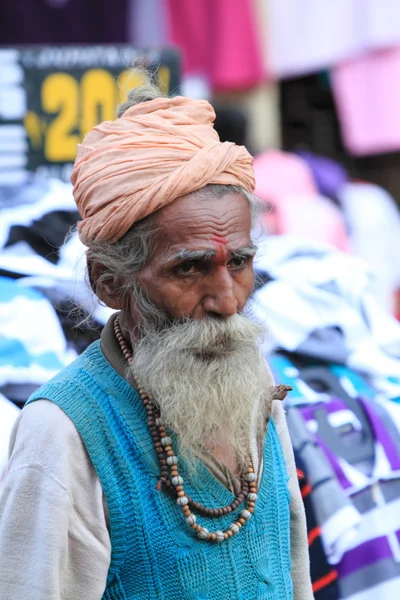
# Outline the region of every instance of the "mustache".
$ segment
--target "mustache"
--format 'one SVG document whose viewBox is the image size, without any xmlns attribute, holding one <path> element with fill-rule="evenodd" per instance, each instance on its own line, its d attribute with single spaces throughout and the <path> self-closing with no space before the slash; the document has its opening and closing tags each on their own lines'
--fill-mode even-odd
<svg viewBox="0 0 400 600">
<path fill-rule="evenodd" d="M 191 317 L 174 318 L 154 304 L 141 284 L 137 283 L 132 291 L 132 300 L 139 318 L 131 335 L 132 345 L 136 345 L 138 339 L 143 338 L 152 339 L 156 336 L 160 338 L 168 337 L 169 332 L 177 330 L 184 334 L 193 322 L 197 322 L 199 340 L 206 334 L 210 353 L 214 350 L 224 350 L 229 351 L 229 347 L 232 343 L 232 328 L 235 320 L 240 330 L 234 333 L 236 338 L 245 327 L 244 322 L 250 320 L 258 330 L 258 335 L 264 335 L 267 331 L 265 324 L 258 323 L 251 311 L 252 301 L 251 297 L 244 308 L 234 316 L 226 318 L 214 313 L 210 313 L 201 320 L 197 320 Z"/>
<path fill-rule="evenodd" d="M 155 328 L 147 331 L 142 342 L 152 344 L 157 337 L 157 343 L 163 346 L 166 353 L 171 350 L 170 346 L 173 342 L 173 351 L 177 353 L 188 353 L 195 356 L 202 357 L 224 355 L 234 352 L 237 348 L 252 344 L 257 340 L 261 343 L 267 329 L 261 324 L 251 320 L 243 314 L 237 314 L 227 318 L 210 315 L 198 320 L 190 318 L 180 319 L 174 322 L 170 321 L 162 330 Z"/>
</svg>

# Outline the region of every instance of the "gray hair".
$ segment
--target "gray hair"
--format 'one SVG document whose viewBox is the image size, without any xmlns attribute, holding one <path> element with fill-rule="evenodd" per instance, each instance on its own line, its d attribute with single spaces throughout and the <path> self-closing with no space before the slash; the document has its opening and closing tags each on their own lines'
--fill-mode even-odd
<svg viewBox="0 0 400 600">
<path fill-rule="evenodd" d="M 165 97 L 161 90 L 148 79 L 148 75 L 146 75 L 147 83 L 140 87 L 131 89 L 128 94 L 128 98 L 125 102 L 120 104 L 117 109 L 117 117 L 119 118 L 131 107 L 141 103 L 150 101 L 161 97 Z"/>
</svg>

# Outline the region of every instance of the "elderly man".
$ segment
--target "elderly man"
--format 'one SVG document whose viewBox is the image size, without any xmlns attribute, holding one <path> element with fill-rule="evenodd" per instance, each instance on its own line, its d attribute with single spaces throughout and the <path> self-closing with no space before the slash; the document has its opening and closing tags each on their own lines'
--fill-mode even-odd
<svg viewBox="0 0 400 600">
<path fill-rule="evenodd" d="M 108 306 L 118 310 L 106 326 L 100 339 L 49 383 L 36 392 L 22 412 L 12 435 L 10 462 L 0 507 L 0 600 L 216 599 L 270 600 L 311 599 L 305 522 L 284 415 L 260 348 L 263 329 L 248 318 L 244 310 L 253 287 L 252 261 L 256 249 L 250 237 L 255 210 L 252 160 L 245 148 L 220 142 L 213 127 L 214 113 L 209 103 L 180 97 L 167 99 L 150 86 L 132 92 L 127 103 L 120 108 L 118 120 L 96 126 L 79 147 L 73 174 L 74 196 L 82 218 L 78 231 L 87 248 L 88 275 L 95 293 Z"/>
</svg>

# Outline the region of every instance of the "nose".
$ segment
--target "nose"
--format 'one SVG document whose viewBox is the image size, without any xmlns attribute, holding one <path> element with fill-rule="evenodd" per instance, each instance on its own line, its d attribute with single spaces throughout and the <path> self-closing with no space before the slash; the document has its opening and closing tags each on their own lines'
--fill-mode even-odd
<svg viewBox="0 0 400 600">
<path fill-rule="evenodd" d="M 237 313 L 238 307 L 238 302 L 234 290 L 232 278 L 230 274 L 226 268 L 220 267 L 215 275 L 210 280 L 202 302 L 203 310 L 207 313 L 213 313 L 223 317 L 230 317 Z"/>
</svg>

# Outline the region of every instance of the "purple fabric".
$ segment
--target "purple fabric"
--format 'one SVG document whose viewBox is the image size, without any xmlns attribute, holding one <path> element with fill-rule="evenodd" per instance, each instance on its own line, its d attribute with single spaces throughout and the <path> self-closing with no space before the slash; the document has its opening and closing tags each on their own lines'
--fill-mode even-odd
<svg viewBox="0 0 400 600">
<path fill-rule="evenodd" d="M 343 470 L 340 465 L 336 456 L 319 436 L 315 433 L 314 438 L 327 457 L 336 476 L 342 488 L 346 490 L 352 487 L 352 483 L 347 478 Z M 306 422 L 314 419 L 314 412 L 320 408 L 324 408 L 330 414 L 346 408 L 345 404 L 341 399 L 335 398 L 328 402 L 309 406 L 299 407 L 299 411 Z"/>
<path fill-rule="evenodd" d="M 128 7 L 128 0 L 105 0 L 101 3 L 97 0 L 72 0 L 62 1 L 22 0 L 0 0 L 0 45 L 31 44 L 82 44 L 119 43 L 128 42 L 128 27 L 127 23 Z"/>
<path fill-rule="evenodd" d="M 392 558 L 392 553 L 387 537 L 379 537 L 367 541 L 346 552 L 337 567 L 339 577 L 344 577 L 387 558 Z M 399 537 L 400 532 L 399 531 L 395 533 Z"/>
<path fill-rule="evenodd" d="M 393 470 L 400 470 L 400 457 L 395 445 L 389 433 L 378 416 L 374 412 L 371 402 L 367 402 L 360 397 L 358 400 L 370 423 L 374 436 L 375 441 L 380 443 Z M 339 398 L 333 398 L 329 402 L 298 408 L 306 422 L 315 419 L 315 411 L 322 407 L 325 409 L 328 414 L 332 414 L 341 410 L 348 408 L 344 401 Z M 324 441 L 319 437 L 317 433 L 314 437 L 326 455 L 343 489 L 348 489 L 352 487 L 352 483 L 349 481 L 339 463 L 336 455 L 332 452 Z"/>
<path fill-rule="evenodd" d="M 393 470 L 400 470 L 400 458 L 393 441 L 380 420 L 375 414 L 370 404 L 361 399 L 359 400 L 370 422 L 372 428 L 375 435 L 375 439 L 380 443 L 384 450 Z"/>
<path fill-rule="evenodd" d="M 306 421 L 315 420 L 315 411 L 321 408 L 324 408 L 328 414 L 332 414 L 338 412 L 342 410 L 348 410 L 348 407 L 342 399 L 338 398 L 332 398 L 327 402 L 323 402 L 316 404 L 306 406 L 300 408 L 300 412 L 302 413 L 303 417 Z"/>
<path fill-rule="evenodd" d="M 330 159 L 317 155 L 305 150 L 301 150 L 296 152 L 308 165 L 312 173 L 316 185 L 320 193 L 325 196 L 336 199 L 340 188 L 347 182 L 349 178 L 347 172 L 341 165 Z"/>
<path fill-rule="evenodd" d="M 351 481 L 347 478 L 343 470 L 340 465 L 336 456 L 320 438 L 316 435 L 317 442 L 321 447 L 327 457 L 336 476 L 341 486 L 344 490 L 351 489 L 352 485 Z"/>
</svg>

